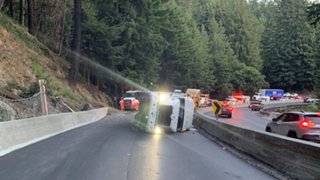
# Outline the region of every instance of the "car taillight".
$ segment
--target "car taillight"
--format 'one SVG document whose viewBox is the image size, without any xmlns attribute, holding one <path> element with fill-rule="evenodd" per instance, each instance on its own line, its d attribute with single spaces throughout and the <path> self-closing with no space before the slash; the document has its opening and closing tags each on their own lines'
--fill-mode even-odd
<svg viewBox="0 0 320 180">
<path fill-rule="evenodd" d="M 312 127 L 316 125 L 317 124 L 312 121 L 308 120 L 304 120 L 300 122 L 300 125 L 304 128 Z"/>
<path fill-rule="evenodd" d="M 232 111 L 234 109 L 232 107 L 228 107 L 227 109 L 228 111 Z"/>
</svg>

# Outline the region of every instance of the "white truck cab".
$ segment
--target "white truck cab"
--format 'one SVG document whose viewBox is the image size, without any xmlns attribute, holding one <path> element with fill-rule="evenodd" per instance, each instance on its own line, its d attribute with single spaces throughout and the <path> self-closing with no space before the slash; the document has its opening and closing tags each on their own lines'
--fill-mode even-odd
<svg viewBox="0 0 320 180">
<path fill-rule="evenodd" d="M 186 94 L 179 92 L 169 93 L 171 92 L 150 92 L 150 102 L 145 104 L 145 107 L 140 110 L 135 119 L 134 124 L 144 130 L 148 132 L 154 132 L 155 130 L 162 129 L 170 130 L 174 132 L 179 132 L 187 130 L 191 128 L 193 119 L 194 107 L 193 109 L 194 103 L 192 99 L 186 96 Z"/>
</svg>

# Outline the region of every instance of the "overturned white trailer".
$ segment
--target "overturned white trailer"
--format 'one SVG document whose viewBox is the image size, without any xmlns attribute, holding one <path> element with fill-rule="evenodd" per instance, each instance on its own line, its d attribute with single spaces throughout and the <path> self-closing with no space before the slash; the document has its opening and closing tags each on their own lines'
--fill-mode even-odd
<svg viewBox="0 0 320 180">
<path fill-rule="evenodd" d="M 155 132 L 160 130 L 170 130 L 174 132 L 181 132 L 190 129 L 192 125 L 194 110 L 194 103 L 192 99 L 188 97 L 184 93 L 154 92 L 149 92 L 145 94 L 148 97 L 146 101 L 141 103 L 139 111 L 135 118 L 134 124 L 141 129 L 147 132 Z"/>
</svg>

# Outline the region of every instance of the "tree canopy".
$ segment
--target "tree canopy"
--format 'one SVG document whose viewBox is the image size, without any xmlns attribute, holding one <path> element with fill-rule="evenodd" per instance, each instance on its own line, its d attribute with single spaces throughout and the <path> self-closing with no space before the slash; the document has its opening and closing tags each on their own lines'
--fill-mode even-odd
<svg viewBox="0 0 320 180">
<path fill-rule="evenodd" d="M 259 88 L 282 88 L 288 91 L 312 91 L 319 86 L 319 56 L 319 27 L 313 26 L 319 22 L 319 4 L 311 4 L 306 0 L 276 0 L 272 1 L 246 0 L 111 0 L 82 0 L 81 13 L 81 27 L 80 54 L 85 57 L 145 87 L 153 89 L 161 88 L 174 89 L 199 88 L 218 98 L 226 97 L 234 91 L 241 91 L 252 96 Z M 1 11 L 10 15 L 20 13 L 20 17 L 16 15 L 12 17 L 25 25 L 22 16 L 24 11 L 33 11 L 31 16 L 24 17 L 32 26 L 31 32 L 56 52 L 68 58 L 64 50 L 72 47 L 75 27 L 73 22 L 74 10 L 74 1 L 44 0 L 34 4 L 30 0 L 32 7 L 12 8 L 19 6 L 21 0 L 5 0 Z M 82 78 L 104 90 L 113 93 L 133 88 L 117 81 L 115 77 L 106 75 L 91 64 L 86 62 L 81 62 L 79 72 Z"/>
</svg>

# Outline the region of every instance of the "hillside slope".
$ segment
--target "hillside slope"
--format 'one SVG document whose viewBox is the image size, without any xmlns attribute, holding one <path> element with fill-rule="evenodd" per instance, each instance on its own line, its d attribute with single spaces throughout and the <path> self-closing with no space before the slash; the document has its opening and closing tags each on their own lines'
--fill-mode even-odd
<svg viewBox="0 0 320 180">
<path fill-rule="evenodd" d="M 8 18 L 0 13 L 0 96 L 4 96 L 12 98 L 27 98 L 38 92 L 38 79 L 45 79 L 47 82 L 47 95 L 51 102 L 55 102 L 57 98 L 61 99 L 75 110 L 80 110 L 84 105 L 89 103 L 95 107 L 108 106 L 108 100 L 107 95 L 99 91 L 93 86 L 84 82 L 79 82 L 75 88 L 68 85 L 68 70 L 70 66 L 66 60 L 58 56 L 52 52 L 45 46 L 38 41 L 32 36 L 22 27 L 14 23 Z"/>
</svg>

